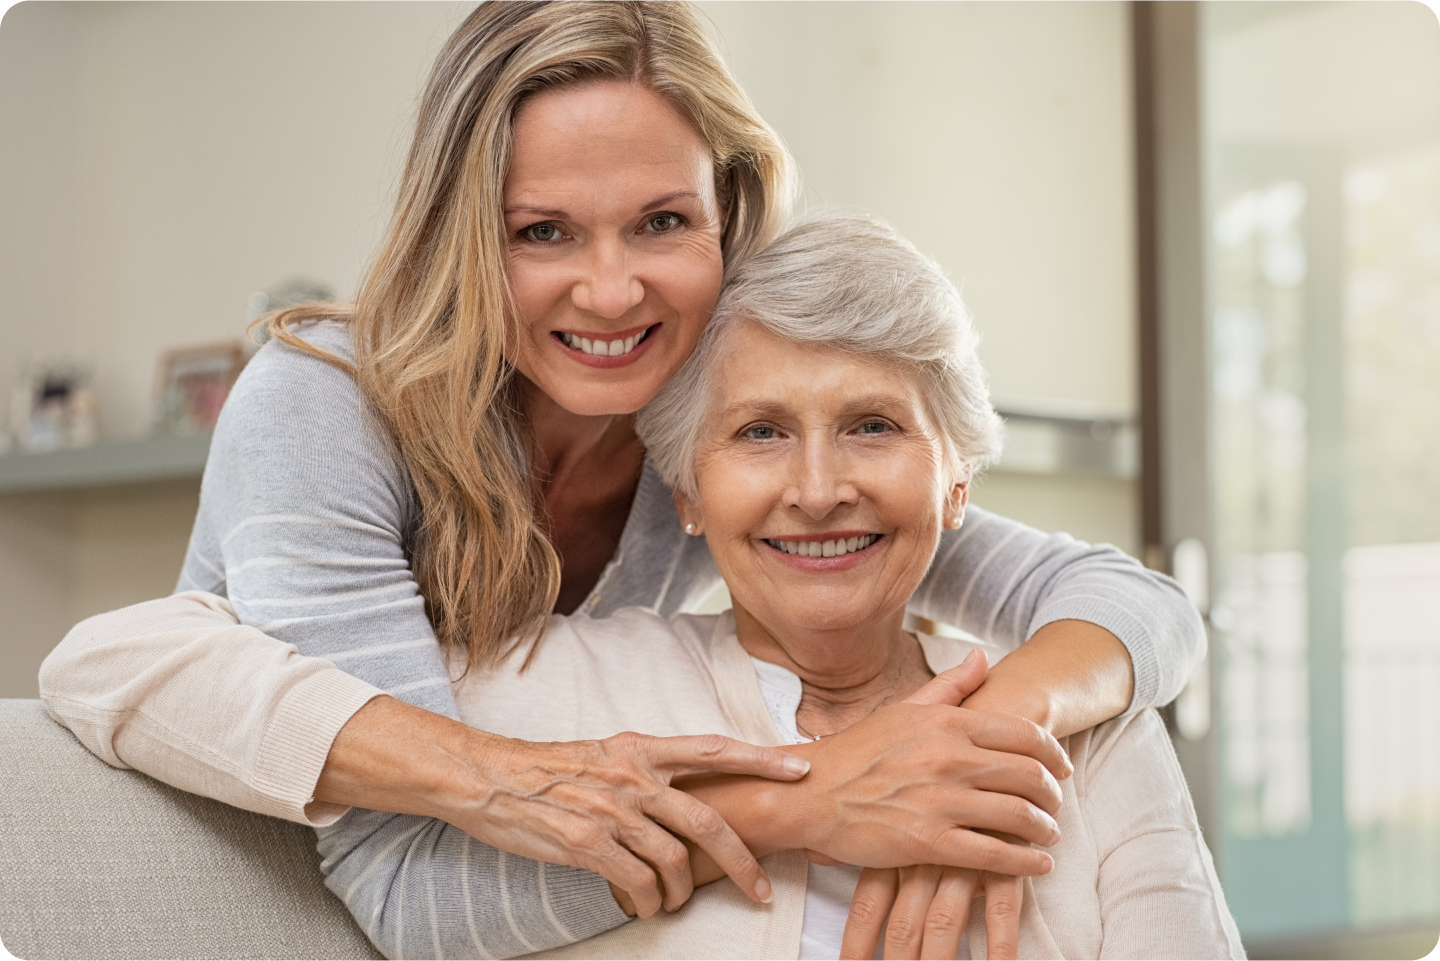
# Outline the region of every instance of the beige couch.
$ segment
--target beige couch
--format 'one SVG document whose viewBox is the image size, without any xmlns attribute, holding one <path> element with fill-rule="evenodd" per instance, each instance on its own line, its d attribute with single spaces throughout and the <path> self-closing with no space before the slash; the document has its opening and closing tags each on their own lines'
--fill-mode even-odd
<svg viewBox="0 0 1440 961">
<path fill-rule="evenodd" d="M 312 829 L 240 810 L 174 790 L 137 772 L 115 770 L 94 757 L 35 700 L 0 700 L 0 943 L 19 958 L 379 958 L 339 901 L 322 884 Z"/>
</svg>

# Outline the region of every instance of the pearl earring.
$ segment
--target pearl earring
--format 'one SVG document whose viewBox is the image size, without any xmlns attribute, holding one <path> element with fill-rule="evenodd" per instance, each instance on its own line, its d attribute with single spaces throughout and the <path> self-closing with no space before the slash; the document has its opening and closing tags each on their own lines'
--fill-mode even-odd
<svg viewBox="0 0 1440 961">
<path fill-rule="evenodd" d="M 687 523 L 684 528 L 685 532 L 693 537 L 696 533 L 695 529 L 695 525 L 692 523 Z"/>
</svg>

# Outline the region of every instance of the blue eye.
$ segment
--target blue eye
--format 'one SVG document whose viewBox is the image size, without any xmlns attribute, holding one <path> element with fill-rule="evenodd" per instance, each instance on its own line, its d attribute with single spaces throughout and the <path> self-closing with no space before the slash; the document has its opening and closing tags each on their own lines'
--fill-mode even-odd
<svg viewBox="0 0 1440 961">
<path fill-rule="evenodd" d="M 651 216 L 646 222 L 646 229 L 655 233 L 669 232 L 680 226 L 683 222 L 681 216 L 667 212 Z"/>
<path fill-rule="evenodd" d="M 891 430 L 890 425 L 882 421 L 869 421 L 860 425 L 859 432 L 863 434 L 878 434 L 887 432 Z"/>
<path fill-rule="evenodd" d="M 561 237 L 561 232 L 556 225 L 549 223 L 538 223 L 525 228 L 521 231 L 521 235 L 526 239 L 536 243 L 546 244 L 552 243 Z"/>
<path fill-rule="evenodd" d="M 778 434 L 774 427 L 766 425 L 756 425 L 746 429 L 742 436 L 750 439 L 761 440 L 767 440 L 775 438 Z"/>
</svg>

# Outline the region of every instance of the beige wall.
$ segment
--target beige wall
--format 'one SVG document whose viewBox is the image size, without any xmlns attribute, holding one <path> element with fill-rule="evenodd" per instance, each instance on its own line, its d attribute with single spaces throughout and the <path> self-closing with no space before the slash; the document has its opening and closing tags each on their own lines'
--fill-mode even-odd
<svg viewBox="0 0 1440 961">
<path fill-rule="evenodd" d="M 1120 3 L 834 3 L 702 2 L 721 32 L 730 64 L 760 110 L 791 147 L 803 171 L 810 203 L 857 204 L 885 218 L 945 267 L 961 287 L 984 335 L 982 354 L 1000 402 L 1132 414 L 1135 400 L 1131 143 L 1127 7 Z"/>
<path fill-rule="evenodd" d="M 1207 95 L 1208 136 L 1221 143 L 1323 143 L 1343 146 L 1349 159 L 1391 154 L 1440 140 L 1440 40 L 1436 11 L 1415 0 L 1380 2 L 1341 2 L 1258 5 L 1248 22 L 1239 9 L 1211 10 Z"/>
<path fill-rule="evenodd" d="M 248 294 L 300 273 L 350 293 L 384 220 L 416 93 L 431 58 L 467 3 L 31 3 L 11 7 L 0 27 L 0 394 L 4 399 L 20 366 L 32 356 L 74 353 L 94 365 L 105 434 L 130 437 L 146 430 L 156 359 L 167 347 L 241 335 Z M 739 3 L 702 3 L 717 26 L 738 77 L 799 158 L 811 202 L 863 205 L 903 230 L 960 282 L 986 339 L 982 349 L 998 398 L 1007 403 L 1125 415 L 1134 405 L 1128 62 L 1125 8 L 1121 3 Z M 193 487 L 165 487 L 0 500 L 0 694 L 33 694 L 34 665 L 78 616 L 169 590 L 183 552 Z M 979 497 L 1023 518 L 1132 546 L 1134 493 L 1129 483 L 1009 477 L 996 473 Z"/>
</svg>

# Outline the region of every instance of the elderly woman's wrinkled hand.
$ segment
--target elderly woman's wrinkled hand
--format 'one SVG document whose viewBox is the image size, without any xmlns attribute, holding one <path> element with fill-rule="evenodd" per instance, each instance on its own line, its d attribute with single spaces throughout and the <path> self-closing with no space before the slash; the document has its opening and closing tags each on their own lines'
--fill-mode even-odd
<svg viewBox="0 0 1440 961">
<path fill-rule="evenodd" d="M 805 776 L 806 762 L 778 749 L 752 745 L 718 735 L 661 738 L 626 732 L 603 740 L 551 743 L 495 739 L 502 744 L 487 767 L 487 790 L 470 793 L 448 818 L 478 838 L 506 851 L 595 871 L 605 877 L 626 913 L 649 917 L 658 910 L 676 911 L 690 897 L 693 887 L 689 853 L 681 837 L 698 845 L 754 901 L 769 902 L 772 888 L 763 868 L 729 824 L 708 805 L 672 787 L 674 780 L 695 775 L 743 774 L 787 782 Z"/>
<path fill-rule="evenodd" d="M 844 932 L 841 959 L 873 959 L 883 932 L 885 959 L 955 959 L 969 919 L 971 902 L 978 896 L 984 896 L 987 959 L 1013 959 L 1017 956 L 1020 914 L 1023 903 L 1023 879 L 972 869 L 924 865 L 893 869 L 864 869 L 856 888 Z"/>
</svg>

